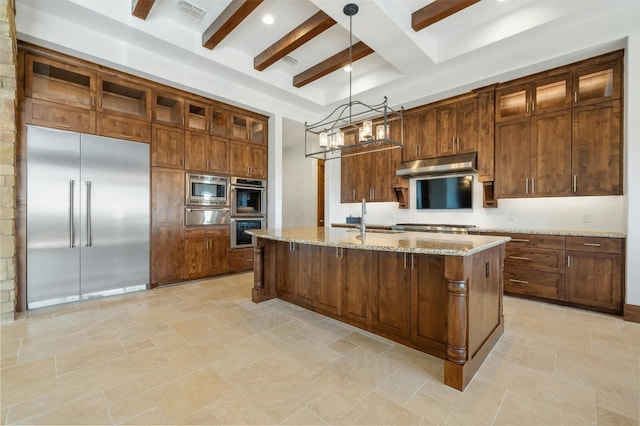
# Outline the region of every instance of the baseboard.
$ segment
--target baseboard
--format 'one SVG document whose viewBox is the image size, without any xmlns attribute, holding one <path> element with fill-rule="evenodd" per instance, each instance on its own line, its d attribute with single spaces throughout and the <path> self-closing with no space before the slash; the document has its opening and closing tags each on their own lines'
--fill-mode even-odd
<svg viewBox="0 0 640 426">
<path fill-rule="evenodd" d="M 640 323 L 640 306 L 636 305 L 626 304 L 624 304 L 623 316 L 623 320 L 633 322 Z"/>
</svg>

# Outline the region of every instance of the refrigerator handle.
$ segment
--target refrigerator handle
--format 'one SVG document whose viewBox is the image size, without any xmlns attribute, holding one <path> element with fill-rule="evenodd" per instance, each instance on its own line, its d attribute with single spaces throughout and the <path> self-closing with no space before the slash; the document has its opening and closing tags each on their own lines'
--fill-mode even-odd
<svg viewBox="0 0 640 426">
<path fill-rule="evenodd" d="M 92 229 L 91 222 L 91 181 L 86 181 L 86 190 L 87 188 L 86 197 L 86 231 L 87 239 L 86 246 L 91 248 L 92 244 L 92 240 L 91 229 Z"/>
<path fill-rule="evenodd" d="M 74 222 L 74 191 L 75 181 L 70 179 L 69 184 L 69 248 L 75 248 Z"/>
</svg>

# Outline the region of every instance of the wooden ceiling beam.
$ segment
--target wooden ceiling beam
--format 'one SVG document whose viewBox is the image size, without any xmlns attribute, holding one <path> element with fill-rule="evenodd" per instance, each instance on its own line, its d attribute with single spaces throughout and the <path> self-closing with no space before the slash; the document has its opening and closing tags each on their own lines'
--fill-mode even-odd
<svg viewBox="0 0 640 426">
<path fill-rule="evenodd" d="M 202 44 L 204 48 L 212 49 L 216 46 L 242 22 L 247 17 L 251 14 L 251 12 L 261 4 L 263 0 L 233 0 L 210 26 L 205 31 L 202 36 Z"/>
<path fill-rule="evenodd" d="M 423 29 L 430 25 L 448 17 L 480 1 L 481 0 L 436 0 L 426 6 L 412 13 L 412 28 L 416 31 Z"/>
<path fill-rule="evenodd" d="M 156 0 L 132 0 L 132 15 L 140 19 L 145 20 L 150 12 L 150 11 L 154 4 Z"/>
<path fill-rule="evenodd" d="M 349 48 L 346 49 L 308 69 L 293 77 L 293 85 L 299 88 L 335 71 L 349 64 Z M 352 46 L 352 61 L 354 62 L 369 55 L 375 51 L 361 41 Z"/>
<path fill-rule="evenodd" d="M 254 58 L 254 68 L 259 71 L 262 71 L 326 30 L 337 23 L 333 19 L 321 11 L 320 11 L 294 29 Z"/>
</svg>

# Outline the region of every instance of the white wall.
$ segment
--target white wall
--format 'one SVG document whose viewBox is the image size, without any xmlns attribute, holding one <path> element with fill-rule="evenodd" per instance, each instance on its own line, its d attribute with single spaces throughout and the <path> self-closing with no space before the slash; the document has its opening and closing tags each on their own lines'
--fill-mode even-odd
<svg viewBox="0 0 640 426">
<path fill-rule="evenodd" d="M 284 118 L 283 122 L 282 165 L 282 227 L 295 227 L 316 226 L 317 222 L 317 160 L 305 158 L 304 135 L 305 130 L 304 124 Z"/>
</svg>

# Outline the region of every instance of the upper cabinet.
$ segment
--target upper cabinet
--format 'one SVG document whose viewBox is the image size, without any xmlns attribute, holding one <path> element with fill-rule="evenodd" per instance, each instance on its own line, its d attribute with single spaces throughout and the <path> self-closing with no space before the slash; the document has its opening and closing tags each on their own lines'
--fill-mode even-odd
<svg viewBox="0 0 640 426">
<path fill-rule="evenodd" d="M 114 76 L 103 75 L 98 78 L 98 111 L 113 114 L 124 115 L 147 121 L 151 121 L 151 92 L 150 88 L 141 85 L 140 82 Z"/>
<path fill-rule="evenodd" d="M 234 113 L 231 114 L 231 134 L 232 138 L 261 144 L 265 144 L 267 139 L 265 133 L 267 127 L 265 119 L 250 116 L 240 113 Z"/>
<path fill-rule="evenodd" d="M 616 59 L 607 63 L 584 68 L 574 73 L 573 88 L 574 88 L 573 99 L 574 105 L 581 106 L 613 100 L 620 99 L 622 91 L 622 59 Z"/>
<path fill-rule="evenodd" d="M 453 103 L 441 106 L 437 108 L 437 156 L 443 156 L 473 152 L 477 151 L 478 120 L 477 113 L 477 100 L 475 96 L 468 98 L 462 98 Z"/>
<path fill-rule="evenodd" d="M 571 73 L 564 73 L 559 75 L 537 79 L 531 82 L 502 85 L 496 90 L 496 121 L 500 122 L 507 120 L 523 118 L 569 108 L 572 102 Z"/>
<path fill-rule="evenodd" d="M 402 154 L 403 161 L 411 161 L 426 158 L 437 157 L 436 147 L 437 129 L 436 112 L 436 108 L 428 108 L 405 114 L 404 119 L 404 146 Z"/>
<path fill-rule="evenodd" d="M 182 127 L 185 121 L 184 106 L 184 98 L 178 93 L 159 91 L 153 91 L 153 97 L 152 108 L 153 106 L 152 118 L 155 123 L 159 123 L 167 125 L 178 126 Z"/>
<path fill-rule="evenodd" d="M 187 99 L 185 110 L 185 127 L 189 130 L 206 132 L 216 136 L 226 137 L 229 136 L 230 123 L 229 120 L 230 115 L 228 111 L 215 104 L 199 100 Z"/>
</svg>

